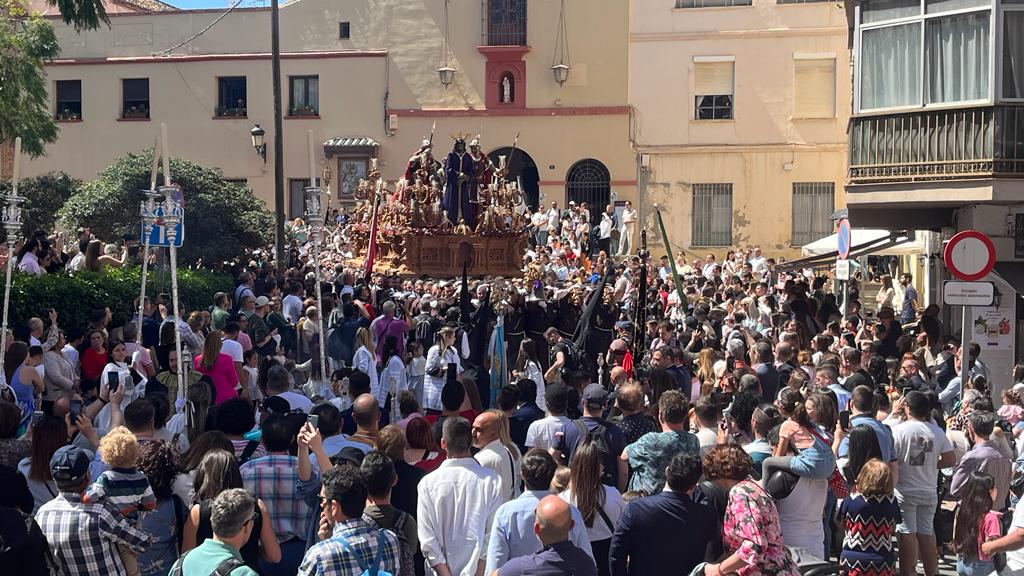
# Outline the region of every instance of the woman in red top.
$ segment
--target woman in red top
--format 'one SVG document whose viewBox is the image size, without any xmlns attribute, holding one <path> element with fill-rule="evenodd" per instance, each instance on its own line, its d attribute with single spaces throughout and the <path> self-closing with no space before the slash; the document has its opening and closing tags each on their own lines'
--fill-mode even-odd
<svg viewBox="0 0 1024 576">
<path fill-rule="evenodd" d="M 199 373 L 209 376 L 213 383 L 216 391 L 215 404 L 219 405 L 239 395 L 239 380 L 237 371 L 231 356 L 221 353 L 222 343 L 220 330 L 214 330 L 205 338 L 203 353 L 194 360 L 195 368 Z M 247 398 L 247 390 L 242 388 L 243 396 Z"/>
<path fill-rule="evenodd" d="M 88 335 L 89 346 L 80 354 L 81 376 L 81 390 L 83 395 L 87 397 L 95 397 L 104 368 L 110 361 L 105 339 L 102 332 L 98 330 L 93 330 Z"/>
<path fill-rule="evenodd" d="M 445 453 L 438 448 L 431 430 L 431 424 L 423 417 L 418 417 L 409 421 L 406 428 L 407 447 L 405 451 L 405 461 L 428 473 L 436 470 L 445 459 Z"/>
</svg>

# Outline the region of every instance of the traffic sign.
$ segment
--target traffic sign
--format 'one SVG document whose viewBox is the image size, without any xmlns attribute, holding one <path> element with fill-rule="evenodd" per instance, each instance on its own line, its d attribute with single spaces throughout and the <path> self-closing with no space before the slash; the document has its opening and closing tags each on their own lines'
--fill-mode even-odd
<svg viewBox="0 0 1024 576">
<path fill-rule="evenodd" d="M 954 281 L 944 281 L 943 288 L 943 301 L 945 305 L 964 306 L 993 306 L 995 298 L 995 288 L 992 282 L 976 282 Z"/>
<path fill-rule="evenodd" d="M 851 246 L 851 227 L 848 218 L 841 218 L 838 223 L 837 237 L 838 251 L 838 255 L 839 259 L 848 259 Z"/>
<path fill-rule="evenodd" d="M 850 280 L 850 260 L 846 259 L 837 259 L 835 269 L 835 280 Z"/>
<path fill-rule="evenodd" d="M 970 282 L 978 280 L 986 276 L 994 267 L 996 256 L 994 245 L 988 236 L 975 230 L 967 230 L 958 233 L 951 238 L 944 249 L 944 263 L 953 275 L 962 280 Z"/>
<path fill-rule="evenodd" d="M 166 228 L 163 223 L 163 204 L 158 203 L 156 211 L 158 218 L 151 231 L 149 241 L 150 247 L 170 247 L 169 235 Z M 184 236 L 184 219 L 178 222 L 176 228 L 175 247 L 179 249 L 182 245 Z M 183 207 L 183 194 L 179 185 L 171 185 L 170 195 Z M 145 244 L 145 224 L 142 224 L 140 230 L 140 242 Z"/>
</svg>

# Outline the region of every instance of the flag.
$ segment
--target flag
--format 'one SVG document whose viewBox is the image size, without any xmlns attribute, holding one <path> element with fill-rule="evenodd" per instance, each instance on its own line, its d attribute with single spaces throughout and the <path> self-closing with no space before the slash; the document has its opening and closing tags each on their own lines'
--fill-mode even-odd
<svg viewBox="0 0 1024 576">
<path fill-rule="evenodd" d="M 490 406 L 496 406 L 496 399 L 499 391 L 503 388 L 508 385 L 508 370 L 506 354 L 506 348 L 504 324 L 504 319 L 503 315 L 499 315 L 497 319 L 497 323 L 492 333 L 491 340 L 489 346 L 489 352 L 491 360 L 490 377 Z"/>
</svg>

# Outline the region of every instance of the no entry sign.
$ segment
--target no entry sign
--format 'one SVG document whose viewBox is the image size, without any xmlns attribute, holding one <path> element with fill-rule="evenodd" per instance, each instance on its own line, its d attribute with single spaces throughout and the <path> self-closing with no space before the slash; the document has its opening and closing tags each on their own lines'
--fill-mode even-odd
<svg viewBox="0 0 1024 576">
<path fill-rule="evenodd" d="M 986 276 L 994 266 L 996 257 L 994 245 L 988 236 L 975 230 L 967 230 L 958 233 L 951 238 L 944 251 L 944 261 L 946 266 L 954 276 L 965 281 L 976 281 Z"/>
<path fill-rule="evenodd" d="M 841 218 L 838 223 L 837 235 L 838 253 L 839 259 L 848 259 L 851 246 L 851 229 L 849 221 L 847 218 Z"/>
</svg>

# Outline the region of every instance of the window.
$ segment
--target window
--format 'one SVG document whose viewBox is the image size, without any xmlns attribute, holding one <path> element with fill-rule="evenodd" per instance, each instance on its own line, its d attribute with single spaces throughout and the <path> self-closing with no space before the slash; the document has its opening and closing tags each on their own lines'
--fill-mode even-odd
<svg viewBox="0 0 1024 576">
<path fill-rule="evenodd" d="M 247 92 L 246 77 L 218 77 L 218 104 L 215 112 L 217 117 L 238 117 L 243 118 L 247 116 Z"/>
<path fill-rule="evenodd" d="M 791 245 L 796 246 L 803 246 L 832 233 L 831 216 L 834 210 L 834 182 L 795 182 L 792 186 L 792 222 Z"/>
<path fill-rule="evenodd" d="M 691 246 L 730 246 L 732 242 L 732 184 L 722 183 L 714 184 L 694 184 L 692 188 L 693 200 Z"/>
<path fill-rule="evenodd" d="M 527 46 L 527 0 L 483 0 L 485 4 L 487 17 L 485 22 L 484 43 L 488 46 Z"/>
<path fill-rule="evenodd" d="M 990 40 L 991 0 L 863 0 L 858 31 L 860 38 L 858 60 L 858 111 L 900 107 L 984 101 L 991 99 L 992 89 L 989 79 L 992 69 Z"/>
<path fill-rule="evenodd" d="M 305 202 L 304 189 L 309 186 L 310 181 L 307 177 L 306 179 L 289 179 L 289 194 L 288 199 L 289 219 L 304 218 L 305 208 Z"/>
<path fill-rule="evenodd" d="M 58 80 L 55 84 L 55 117 L 60 120 L 78 120 L 82 118 L 81 80 Z"/>
<path fill-rule="evenodd" d="M 122 79 L 122 118 L 146 119 L 150 118 L 149 81 L 147 77 L 142 79 Z"/>
<path fill-rule="evenodd" d="M 295 76 L 289 78 L 291 99 L 289 109 L 289 116 L 314 116 L 319 115 L 318 86 L 318 76 Z"/>
<path fill-rule="evenodd" d="M 836 88 L 836 66 L 834 57 L 826 59 L 794 59 L 794 116 L 798 118 L 833 118 L 835 114 Z"/>
<path fill-rule="evenodd" d="M 1003 46 L 1003 68 L 1002 97 L 1007 98 L 1024 98 L 1024 11 L 1003 11 L 1004 23 Z"/>
<path fill-rule="evenodd" d="M 609 203 L 611 195 L 610 173 L 607 167 L 600 161 L 593 159 L 584 159 L 573 164 L 567 173 L 566 180 L 566 200 L 578 203 L 584 203 L 592 209 L 590 210 L 592 222 L 598 222 L 603 209 Z"/>
<path fill-rule="evenodd" d="M 702 120 L 733 119 L 734 61 L 711 61 L 695 60 L 694 64 L 695 84 L 695 119 Z"/>
<path fill-rule="evenodd" d="M 676 0 L 675 8 L 679 9 L 696 8 L 722 7 L 739 6 L 748 6 L 752 5 L 752 0 Z M 817 1 L 828 1 L 826 0 L 814 0 Z"/>
<path fill-rule="evenodd" d="M 350 31 L 351 32 L 350 22 L 339 22 L 339 39 L 351 39 Z"/>
</svg>

